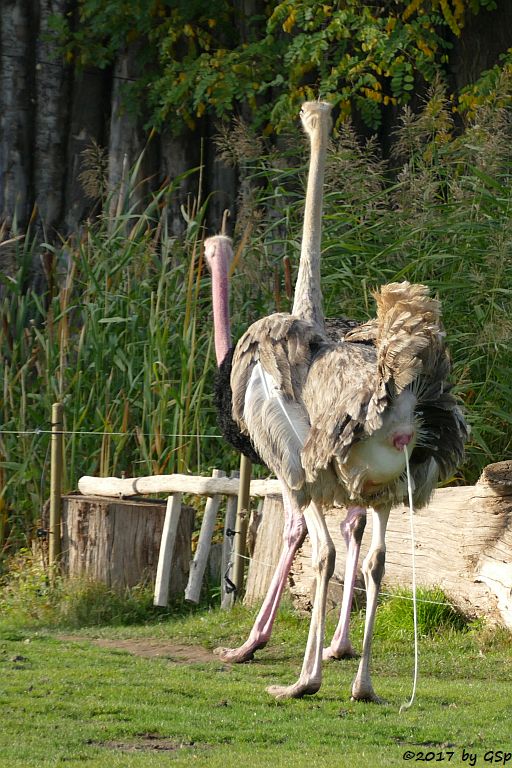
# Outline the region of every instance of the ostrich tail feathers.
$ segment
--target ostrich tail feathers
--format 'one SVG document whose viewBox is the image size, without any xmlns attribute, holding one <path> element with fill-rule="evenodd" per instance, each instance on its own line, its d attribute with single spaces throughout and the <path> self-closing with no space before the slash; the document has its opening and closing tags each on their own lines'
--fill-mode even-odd
<svg viewBox="0 0 512 768">
<path fill-rule="evenodd" d="M 436 357 L 443 346 L 443 336 L 440 317 L 441 312 L 439 300 L 430 297 L 427 286 L 416 284 L 404 283 L 392 283 L 381 287 L 374 295 L 377 305 L 377 318 L 374 328 L 378 370 L 384 382 L 393 381 L 397 392 L 401 391 L 415 380 L 427 366 L 432 357 Z"/>
</svg>

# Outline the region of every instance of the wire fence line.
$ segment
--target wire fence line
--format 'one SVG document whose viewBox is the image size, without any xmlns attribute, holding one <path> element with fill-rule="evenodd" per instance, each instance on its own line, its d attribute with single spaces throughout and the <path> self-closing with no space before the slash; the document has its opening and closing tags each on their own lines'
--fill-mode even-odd
<svg viewBox="0 0 512 768">
<path fill-rule="evenodd" d="M 275 568 L 275 565 L 249 556 L 233 552 L 233 555 L 246 561 L 250 564 L 253 563 L 269 568 Z M 444 601 L 439 601 L 417 597 L 417 602 L 420 603 L 449 607 L 455 610 L 457 609 L 452 603 Z M 386 592 L 379 592 L 379 598 L 384 597 L 400 600 L 404 600 L 412 603 L 414 599 L 412 595 L 410 596 Z M 363 587 L 354 586 L 354 591 L 366 593 L 366 589 Z"/>
<path fill-rule="evenodd" d="M 108 436 L 115 436 L 136 437 L 140 436 L 151 437 L 156 433 L 150 432 L 141 432 L 131 431 L 127 432 L 109 431 L 66 430 L 57 430 L 36 428 L 29 430 L 10 430 L 0 429 L 0 435 L 21 435 L 21 436 L 53 434 L 66 435 L 76 435 L 97 436 L 101 437 Z M 190 438 L 225 439 L 219 434 L 179 433 L 178 433 L 158 433 L 160 437 L 177 438 Z"/>
<path fill-rule="evenodd" d="M 0 429 L 0 435 L 36 436 L 57 434 L 69 436 L 74 436 L 78 435 L 104 437 L 106 436 L 135 437 L 140 436 L 151 437 L 154 433 L 132 431 L 126 432 L 75 430 L 55 430 L 49 429 L 36 428 L 28 430 L 10 430 Z M 160 437 L 174 438 L 215 439 L 224 439 L 221 435 L 217 434 L 181 433 L 160 433 Z M 267 568 L 275 568 L 274 564 L 252 558 L 252 557 L 233 552 L 233 555 L 248 562 L 257 564 Z M 417 601 L 422 603 L 454 608 L 453 604 L 449 602 L 443 602 L 421 598 L 417 598 Z M 414 598 L 411 596 L 400 595 L 391 593 L 381 592 L 379 596 L 408 601 L 412 602 Z M 361 592 L 366 592 L 365 588 L 356 586 L 353 590 Z"/>
</svg>

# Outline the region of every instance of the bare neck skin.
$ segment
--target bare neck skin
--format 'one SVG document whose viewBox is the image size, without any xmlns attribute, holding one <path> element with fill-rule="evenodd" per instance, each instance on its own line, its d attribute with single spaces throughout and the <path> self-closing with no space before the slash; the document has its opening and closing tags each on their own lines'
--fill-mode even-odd
<svg viewBox="0 0 512 768">
<path fill-rule="evenodd" d="M 331 125 L 331 105 L 325 102 L 307 102 L 302 107 L 301 118 L 304 129 L 310 140 L 310 161 L 306 193 L 302 241 L 299 270 L 297 278 L 292 314 L 296 315 L 323 328 L 324 322 L 321 286 L 320 263 L 322 223 L 323 187 L 328 137 Z"/>
<path fill-rule="evenodd" d="M 232 259 L 232 248 L 230 238 L 220 235 L 205 240 L 205 256 L 211 272 L 212 282 L 212 293 L 215 347 L 217 366 L 221 364 L 231 346 L 231 337 L 229 307 L 229 284 L 228 277 L 229 265 Z"/>
</svg>

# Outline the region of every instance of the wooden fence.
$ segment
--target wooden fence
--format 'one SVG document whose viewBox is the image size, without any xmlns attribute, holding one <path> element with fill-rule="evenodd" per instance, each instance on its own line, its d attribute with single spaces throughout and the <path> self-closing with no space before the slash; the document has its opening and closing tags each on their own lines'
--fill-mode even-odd
<svg viewBox="0 0 512 768">
<path fill-rule="evenodd" d="M 491 617 L 512 628 L 512 461 L 488 465 L 475 486 L 456 487 L 436 490 L 429 506 L 415 513 L 417 583 L 427 587 L 441 586 L 452 602 L 469 615 Z M 155 600 L 157 604 L 165 604 L 173 537 L 180 511 L 181 493 L 191 493 L 209 496 L 185 594 L 188 600 L 198 601 L 212 529 L 222 496 L 228 496 L 224 531 L 233 530 L 233 500 L 238 493 L 239 480 L 218 472 L 212 477 L 195 477 L 175 475 L 123 479 L 107 478 L 82 478 L 78 487 L 83 494 L 122 498 L 144 493 L 163 493 L 169 496 L 156 583 Z M 275 568 L 280 551 L 283 514 L 279 482 L 275 480 L 251 480 L 249 496 L 265 498 L 259 528 L 250 530 L 253 539 L 252 558 L 247 579 L 246 602 L 254 604 L 263 598 Z M 398 507 L 392 511 L 388 530 L 385 586 L 411 585 L 411 561 L 409 523 L 405 508 Z M 307 540 L 295 559 L 288 587 L 297 605 L 307 607 L 310 601 L 313 578 L 310 566 L 310 546 Z M 345 510 L 333 509 L 327 515 L 327 523 L 337 551 L 336 567 L 330 592 L 333 605 L 339 603 L 345 560 L 345 549 L 340 529 Z M 228 563 L 240 556 L 232 554 L 229 536 L 224 536 L 223 574 L 229 574 Z M 361 558 L 365 555 L 371 531 L 370 522 L 363 541 Z"/>
<path fill-rule="evenodd" d="M 155 579 L 155 605 L 164 606 L 168 604 L 171 575 L 175 558 L 181 556 L 176 544 L 179 525 L 182 515 L 182 494 L 190 494 L 207 497 L 205 508 L 195 554 L 191 562 L 184 598 L 191 602 L 198 603 L 210 551 L 214 529 L 223 497 L 227 497 L 226 503 L 221 567 L 222 605 L 229 608 L 236 593 L 240 594 L 243 584 L 243 561 L 245 557 L 245 544 L 249 506 L 249 497 L 264 497 L 279 491 L 280 486 L 277 480 L 251 480 L 247 490 L 249 495 L 239 493 L 244 482 L 236 474 L 228 478 L 222 470 L 214 470 L 211 477 L 182 475 L 176 474 L 123 479 L 84 477 L 79 480 L 80 500 L 75 496 L 72 504 L 67 503 L 65 528 L 67 532 L 65 547 L 65 556 L 72 572 L 74 563 L 81 569 L 85 555 L 79 563 L 72 553 L 86 548 L 80 539 L 78 519 L 83 516 L 83 505 L 89 505 L 93 499 L 125 499 L 136 496 L 151 494 L 164 494 L 168 496 Z M 99 559 L 105 562 L 105 568 L 111 567 L 101 553 L 109 546 L 104 540 L 99 547 L 99 537 L 95 536 Z M 88 551 L 89 572 L 97 575 L 101 566 Z M 103 511 L 105 517 L 116 513 L 108 502 Z M 103 540 L 116 527 L 103 525 Z M 127 536 L 128 546 L 137 549 L 134 536 Z M 128 578 L 119 578 L 119 584 L 128 584 Z M 247 474 L 242 470 L 248 464 L 244 461 L 241 465 L 241 475 Z M 119 558 L 126 560 L 126 555 L 119 551 Z"/>
</svg>

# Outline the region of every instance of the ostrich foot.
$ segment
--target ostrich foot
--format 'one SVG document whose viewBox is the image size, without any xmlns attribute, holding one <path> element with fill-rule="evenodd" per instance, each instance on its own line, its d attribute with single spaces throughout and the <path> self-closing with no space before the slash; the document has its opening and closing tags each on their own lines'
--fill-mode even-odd
<svg viewBox="0 0 512 768">
<path fill-rule="evenodd" d="M 360 654 L 354 650 L 349 640 L 346 643 L 336 646 L 332 644 L 323 650 L 323 660 L 342 660 L 359 658 Z"/>
<path fill-rule="evenodd" d="M 377 704 L 386 704 L 387 701 L 376 695 L 371 684 L 362 684 L 355 681 L 352 688 L 351 700 L 356 701 L 369 702 Z"/>
<path fill-rule="evenodd" d="M 255 650 L 256 651 L 264 647 L 267 643 L 263 642 L 259 644 L 245 644 L 237 648 L 218 647 L 213 650 L 214 654 L 218 656 L 223 661 L 231 663 L 242 663 L 250 661 L 254 659 Z"/>
<path fill-rule="evenodd" d="M 278 700 L 282 700 L 294 698 L 302 698 L 303 696 L 315 694 L 320 689 L 320 683 L 312 681 L 308 683 L 303 683 L 299 680 L 295 684 L 288 686 L 273 685 L 266 688 L 267 692 Z"/>
</svg>

